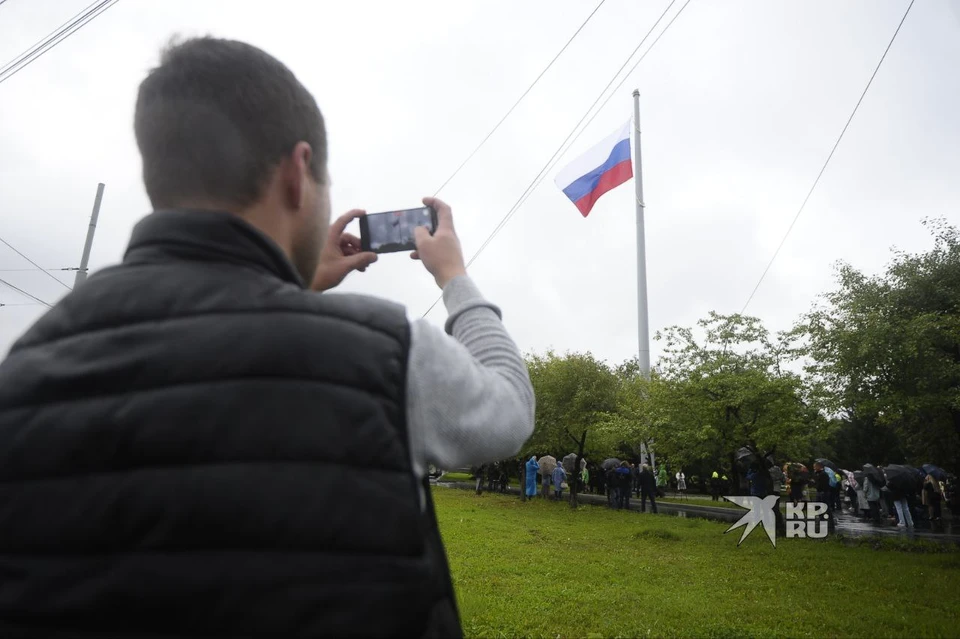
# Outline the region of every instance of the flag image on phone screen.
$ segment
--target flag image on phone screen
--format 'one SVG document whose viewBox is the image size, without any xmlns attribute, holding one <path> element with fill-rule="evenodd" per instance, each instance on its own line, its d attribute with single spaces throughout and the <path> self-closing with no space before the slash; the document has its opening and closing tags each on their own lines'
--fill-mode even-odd
<svg viewBox="0 0 960 639">
<path fill-rule="evenodd" d="M 365 215 L 359 218 L 361 234 L 361 246 L 363 251 L 372 251 L 376 253 L 384 253 L 416 250 L 414 229 L 419 226 L 426 227 L 433 235 L 437 223 L 435 211 L 430 207 L 420 207 L 418 208 L 385 212 Z"/>
</svg>

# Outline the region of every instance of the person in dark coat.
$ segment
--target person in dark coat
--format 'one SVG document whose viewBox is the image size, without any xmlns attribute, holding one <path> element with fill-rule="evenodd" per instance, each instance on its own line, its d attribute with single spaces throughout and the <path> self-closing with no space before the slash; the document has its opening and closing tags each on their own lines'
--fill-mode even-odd
<svg viewBox="0 0 960 639">
<path fill-rule="evenodd" d="M 643 464 L 638 479 L 641 491 L 641 512 L 645 512 L 647 498 L 649 497 L 651 505 L 651 512 L 655 514 L 658 512 L 655 496 L 657 491 L 656 478 L 647 464 Z"/>
<path fill-rule="evenodd" d="M 601 467 L 597 464 L 591 464 L 588 466 L 590 473 L 590 491 L 592 494 L 603 495 L 606 493 L 606 480 L 605 473 Z"/>
<path fill-rule="evenodd" d="M 827 510 L 826 517 L 829 523 L 833 521 L 833 503 L 830 478 L 827 472 L 834 472 L 825 468 L 820 462 L 814 463 L 814 474 L 813 481 L 816 491 L 816 498 L 818 502 L 824 502 L 827 506 Z"/>
<path fill-rule="evenodd" d="M 877 523 L 881 521 L 880 503 L 881 495 L 881 486 L 873 476 L 869 474 L 865 474 L 863 484 L 864 495 L 869 507 L 870 519 Z"/>
<path fill-rule="evenodd" d="M 632 485 L 632 476 L 628 462 L 622 461 L 619 467 L 615 468 L 615 481 L 617 485 L 617 496 L 616 509 L 629 509 L 629 505 Z"/>
<path fill-rule="evenodd" d="M 929 520 L 933 522 L 941 520 L 942 513 L 941 508 L 942 490 L 938 479 L 931 474 L 926 474 L 924 480 L 922 494 L 923 504 L 929 509 Z"/>
<path fill-rule="evenodd" d="M 615 467 L 607 469 L 604 474 L 606 489 L 607 489 L 608 505 L 612 508 L 617 508 L 619 504 L 619 483 Z"/>
<path fill-rule="evenodd" d="M 477 495 L 482 494 L 483 486 L 483 481 L 485 476 L 488 471 L 487 469 L 487 465 L 482 465 L 473 469 L 472 470 L 475 481 L 475 491 Z"/>
<path fill-rule="evenodd" d="M 331 221 L 326 129 L 314 98 L 286 66 L 263 51 L 241 42 L 199 37 L 173 45 L 140 86 L 133 120 L 144 182 L 154 211 L 136 225 L 121 264 L 96 272 L 48 311 L 15 343 L 0 368 L 0 637 L 109 638 L 179 637 L 462 636 L 454 594 L 427 480 L 429 464 L 451 469 L 514 456 L 532 431 L 535 404 L 524 360 L 500 322 L 499 309 L 483 298 L 466 272 L 449 205 L 425 197 L 439 218 L 435 234 L 416 228 L 417 256 L 442 291 L 449 314 L 445 330 L 408 319 L 405 308 L 368 296 L 323 293 L 377 260 L 344 228 L 364 213 L 358 209 Z"/>
<path fill-rule="evenodd" d="M 761 467 L 760 463 L 753 463 L 749 469 L 746 475 L 750 488 L 750 495 L 764 497 L 771 493 L 771 483 L 770 476 L 767 470 Z"/>
<path fill-rule="evenodd" d="M 903 528 L 914 528 L 914 523 L 909 502 L 910 497 L 912 497 L 912 493 L 905 491 L 901 486 L 891 487 L 889 481 L 886 488 L 891 498 L 896 514 L 897 526 Z"/>
<path fill-rule="evenodd" d="M 791 469 L 790 483 L 789 500 L 795 504 L 805 501 L 804 490 L 808 482 L 804 479 L 804 475 L 799 468 L 795 467 Z"/>
<path fill-rule="evenodd" d="M 711 498 L 712 501 L 718 501 L 720 494 L 719 483 L 720 485 L 719 475 L 717 471 L 713 471 L 709 482 Z"/>
</svg>

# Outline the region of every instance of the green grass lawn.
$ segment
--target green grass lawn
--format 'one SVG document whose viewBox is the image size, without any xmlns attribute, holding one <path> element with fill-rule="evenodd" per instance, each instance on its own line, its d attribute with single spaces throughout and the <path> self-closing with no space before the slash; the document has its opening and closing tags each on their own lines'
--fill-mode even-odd
<svg viewBox="0 0 960 639">
<path fill-rule="evenodd" d="M 714 501 L 707 496 L 686 497 L 682 499 L 672 496 L 662 498 L 658 498 L 657 501 L 675 504 L 683 504 L 697 506 L 707 506 L 736 509 L 746 512 L 741 506 L 722 498 L 718 501 Z M 778 503 L 781 511 L 785 511 L 787 500 L 786 495 L 781 495 L 781 499 Z"/>
<path fill-rule="evenodd" d="M 464 631 L 469 637 L 615 637 L 834 637 L 956 637 L 960 631 L 960 554 L 956 546 L 895 542 L 877 550 L 867 544 L 851 547 L 834 538 L 825 540 L 779 540 L 775 549 L 758 529 L 737 548 L 740 530 L 723 535 L 729 524 L 663 515 L 657 516 L 585 506 L 573 511 L 567 504 L 538 500 L 523 503 L 516 497 L 437 487 L 433 492 L 457 592 Z"/>
<path fill-rule="evenodd" d="M 726 508 L 733 508 L 743 510 L 740 506 L 726 500 L 722 499 L 718 501 L 714 501 L 708 498 L 686 498 L 666 497 L 657 499 L 658 503 L 661 502 L 677 504 L 683 504 L 697 506 L 706 506 Z"/>
<path fill-rule="evenodd" d="M 697 498 L 685 498 L 668 497 L 656 499 L 658 503 L 662 502 L 676 504 L 680 504 L 696 506 L 706 506 L 724 508 L 730 508 L 739 510 L 746 512 L 741 506 L 722 498 L 718 501 L 712 501 L 709 497 L 705 498 L 701 497 Z M 785 510 L 785 502 L 782 497 L 779 506 L 781 511 Z"/>
<path fill-rule="evenodd" d="M 447 482 L 470 482 L 476 480 L 470 473 L 448 472 L 440 476 L 439 480 Z"/>
</svg>

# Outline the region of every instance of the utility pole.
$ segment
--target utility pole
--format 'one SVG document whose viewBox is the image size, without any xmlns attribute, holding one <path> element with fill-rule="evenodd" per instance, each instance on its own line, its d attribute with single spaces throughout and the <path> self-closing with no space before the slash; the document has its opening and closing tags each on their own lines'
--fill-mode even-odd
<svg viewBox="0 0 960 639">
<path fill-rule="evenodd" d="M 92 212 L 89 226 L 83 250 L 79 269 L 76 275 L 74 286 L 74 290 L 85 281 L 87 277 L 87 271 L 89 259 L 103 195 L 105 187 L 104 183 L 99 183 Z"/>
</svg>

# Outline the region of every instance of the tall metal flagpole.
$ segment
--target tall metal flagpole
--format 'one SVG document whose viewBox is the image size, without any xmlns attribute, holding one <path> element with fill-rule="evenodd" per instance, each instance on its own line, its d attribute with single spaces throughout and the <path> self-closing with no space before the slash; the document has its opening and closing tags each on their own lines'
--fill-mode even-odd
<svg viewBox="0 0 960 639">
<path fill-rule="evenodd" d="M 650 356 L 647 293 L 647 284 L 645 250 L 644 204 L 642 178 L 641 144 L 639 100 L 640 92 L 636 89 L 633 93 L 634 103 L 634 123 L 635 133 L 634 140 L 636 208 L 637 250 L 637 293 L 638 315 L 638 348 L 639 364 L 642 374 L 648 378 L 650 374 Z"/>
<path fill-rule="evenodd" d="M 648 312 L 645 248 L 645 222 L 644 218 L 645 206 L 643 195 L 639 103 L 640 90 L 634 90 L 634 139 L 636 218 L 637 240 L 637 293 L 638 315 L 638 363 L 643 376 L 649 380 L 651 370 L 650 358 Z M 641 442 L 641 454 L 646 453 L 652 469 L 656 472 L 656 458 L 653 449 L 646 445 L 652 442 Z"/>
</svg>

